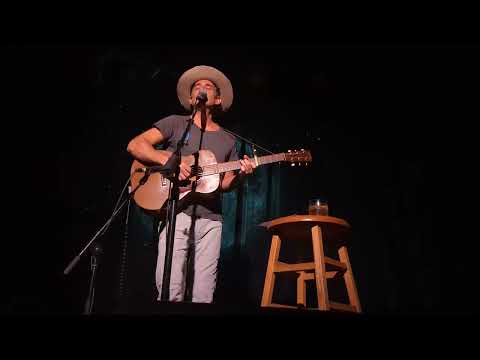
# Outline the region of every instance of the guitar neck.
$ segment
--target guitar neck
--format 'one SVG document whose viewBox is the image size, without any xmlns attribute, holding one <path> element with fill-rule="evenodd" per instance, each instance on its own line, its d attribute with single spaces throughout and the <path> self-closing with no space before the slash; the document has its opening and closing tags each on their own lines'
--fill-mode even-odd
<svg viewBox="0 0 480 360">
<path fill-rule="evenodd" d="M 238 161 L 233 161 L 217 164 L 203 166 L 202 176 L 206 176 L 216 174 L 237 170 L 241 168 L 240 160 L 236 160 Z M 269 155 L 265 156 L 257 157 L 258 165 L 259 166 L 272 163 L 277 162 L 285 161 L 286 159 L 285 153 L 280 153 L 278 154 Z M 255 164 L 255 159 L 250 159 L 251 165 Z"/>
</svg>

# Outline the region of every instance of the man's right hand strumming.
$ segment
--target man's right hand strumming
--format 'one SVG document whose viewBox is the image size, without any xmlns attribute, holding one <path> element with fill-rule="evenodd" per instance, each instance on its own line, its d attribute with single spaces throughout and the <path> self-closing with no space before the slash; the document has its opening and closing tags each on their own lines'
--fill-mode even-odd
<svg viewBox="0 0 480 360">
<path fill-rule="evenodd" d="M 181 181 L 185 180 L 189 178 L 191 174 L 191 168 L 189 164 L 183 159 L 182 158 L 179 168 L 180 168 L 179 179 Z"/>
</svg>

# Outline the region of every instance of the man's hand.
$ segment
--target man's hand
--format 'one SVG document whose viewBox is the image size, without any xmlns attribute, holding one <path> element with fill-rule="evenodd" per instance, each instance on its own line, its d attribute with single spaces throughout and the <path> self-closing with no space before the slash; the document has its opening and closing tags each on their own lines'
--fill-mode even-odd
<svg viewBox="0 0 480 360">
<path fill-rule="evenodd" d="M 240 171 L 237 175 L 232 171 L 226 172 L 221 185 L 221 190 L 225 192 L 230 191 L 239 185 L 244 180 L 246 175 L 249 175 L 253 173 L 256 166 L 254 163 L 252 163 L 249 157 L 245 155 L 243 159 L 240 160 Z"/>
<path fill-rule="evenodd" d="M 244 155 L 244 159 L 241 159 L 240 162 L 241 165 L 239 175 L 242 176 L 248 175 L 252 174 L 255 168 L 256 168 L 256 164 L 255 163 L 250 161 L 250 158 L 246 155 Z"/>
<path fill-rule="evenodd" d="M 189 165 L 182 159 L 182 160 L 179 167 L 180 168 L 179 179 L 181 181 L 185 180 L 189 178 L 191 174 L 191 166 Z"/>
</svg>

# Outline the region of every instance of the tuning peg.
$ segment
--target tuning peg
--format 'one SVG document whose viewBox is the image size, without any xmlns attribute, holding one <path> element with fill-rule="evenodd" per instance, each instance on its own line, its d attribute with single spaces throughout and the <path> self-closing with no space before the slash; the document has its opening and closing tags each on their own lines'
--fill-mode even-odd
<svg viewBox="0 0 480 360">
<path fill-rule="evenodd" d="M 289 150 L 288 149 L 288 153 L 291 153 L 293 151 Z"/>
</svg>

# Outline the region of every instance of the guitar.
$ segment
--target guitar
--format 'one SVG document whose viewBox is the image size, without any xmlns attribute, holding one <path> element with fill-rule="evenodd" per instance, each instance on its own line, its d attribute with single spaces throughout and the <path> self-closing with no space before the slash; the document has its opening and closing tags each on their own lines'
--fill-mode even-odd
<svg viewBox="0 0 480 360">
<path fill-rule="evenodd" d="M 221 163 L 217 163 L 215 156 L 210 150 L 199 150 L 198 155 L 198 168 L 194 170 L 195 159 L 194 155 L 182 156 L 182 161 L 186 161 L 192 168 L 192 172 L 193 176 L 186 180 L 181 182 L 179 186 L 179 201 L 192 191 L 192 186 L 196 181 L 195 192 L 204 194 L 213 193 L 220 186 L 220 174 L 226 172 L 240 169 L 240 160 Z M 135 170 L 146 167 L 140 161 L 134 160 L 131 167 L 131 184 L 133 189 L 137 189 L 133 198 L 137 205 L 148 212 L 156 214 L 161 213 L 165 203 L 168 199 L 170 188 L 170 180 L 157 172 L 151 173 L 144 184 L 138 187 L 144 175 Z M 299 151 L 290 151 L 286 153 L 281 153 L 253 158 L 249 161 L 259 166 L 277 162 L 290 162 L 292 166 L 307 164 L 313 161 L 310 152 L 303 149 Z"/>
</svg>

